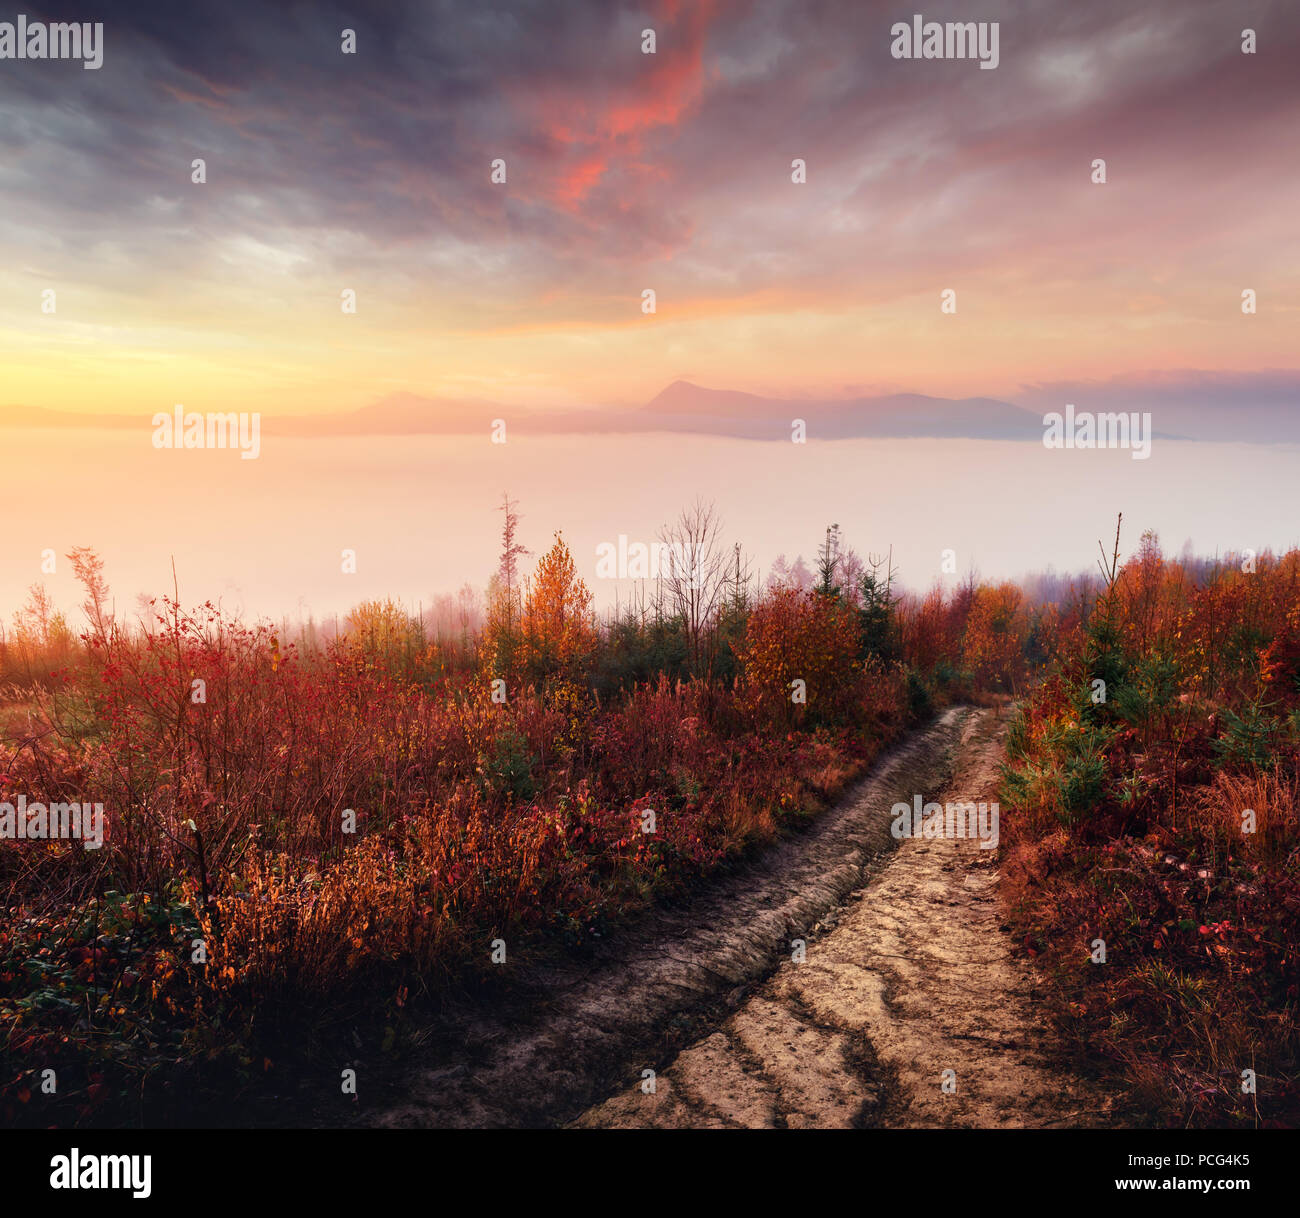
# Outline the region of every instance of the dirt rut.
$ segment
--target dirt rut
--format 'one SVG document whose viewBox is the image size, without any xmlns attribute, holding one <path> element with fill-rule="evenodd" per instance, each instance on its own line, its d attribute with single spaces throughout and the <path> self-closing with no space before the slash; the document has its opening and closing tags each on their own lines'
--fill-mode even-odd
<svg viewBox="0 0 1300 1218">
<path fill-rule="evenodd" d="M 585 1127 L 1027 1127 L 1114 1124 L 1109 1098 L 1062 1066 L 1054 1055 L 1036 1008 L 1036 979 L 1014 955 L 997 911 L 995 853 L 969 840 L 907 839 L 841 909 L 820 919 L 830 932 L 809 941 L 804 963 L 785 962 L 712 1031 L 664 1065 L 651 1093 L 637 1080 L 572 1123 Z M 914 793 L 955 801 L 994 800 L 1005 723 L 995 710 L 951 714 L 940 729 L 960 732 L 945 789 L 874 787 L 883 800 L 871 812 L 883 816 L 895 798 L 910 802 Z"/>
<path fill-rule="evenodd" d="M 706 887 L 691 901 L 651 913 L 584 963 L 519 976 L 518 997 L 503 1010 L 465 1012 L 439 1031 L 441 1064 L 394 1072 L 368 1070 L 371 1101 L 356 1117 L 363 1123 L 387 1126 L 456 1127 L 551 1126 L 578 1120 L 583 1124 L 852 1124 L 881 1091 L 854 1006 L 880 1003 L 888 977 L 825 955 L 813 932 L 830 928 L 846 898 L 863 887 L 891 846 L 890 809 L 899 800 L 936 797 L 948 782 L 964 737 L 991 713 L 954 707 L 886 753 L 845 799 L 816 818 L 808 830 L 776 844 L 754 862 Z M 808 960 L 796 989 L 785 966 L 796 938 L 809 939 Z M 691 1100 L 700 1064 L 718 1058 L 713 1081 Z M 655 1096 L 643 1096 L 638 1085 L 645 1068 L 662 1072 Z M 794 1039 L 821 1068 L 810 1071 L 792 1057 L 785 1042 Z M 587 1111 L 631 1081 L 639 1080 L 632 1093 Z M 747 1037 L 740 1029 L 766 1022 L 773 1031 Z M 886 913 L 894 894 L 863 905 Z M 795 1019 L 796 1003 L 810 1002 L 808 1017 Z M 847 986 L 830 984 L 839 968 Z M 773 982 L 751 992 L 775 971 Z"/>
</svg>

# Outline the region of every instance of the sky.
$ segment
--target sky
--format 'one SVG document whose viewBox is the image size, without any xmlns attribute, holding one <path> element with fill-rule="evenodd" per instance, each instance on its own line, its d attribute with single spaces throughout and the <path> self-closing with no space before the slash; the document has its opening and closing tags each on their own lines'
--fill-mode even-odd
<svg viewBox="0 0 1300 1218">
<path fill-rule="evenodd" d="M 1172 384 L 1225 412 L 1250 408 L 1254 384 L 1295 401 L 1300 294 L 1299 7 L 1287 0 L 926 3 L 924 18 L 998 21 L 1000 61 L 893 59 L 891 26 L 914 9 L 882 2 L 428 3 L 377 6 L 168 3 L 24 5 L 29 19 L 103 20 L 103 65 L 0 60 L 0 405 L 150 416 L 168 408 L 260 410 L 268 416 L 352 411 L 396 393 L 528 407 L 612 409 L 641 406 L 675 380 L 786 398 L 904 392 L 1053 404 L 1095 390 L 1113 399 Z M 1257 292 L 1257 313 L 1242 315 L 1242 290 Z M 1256 29 L 1257 52 L 1241 53 L 1245 27 Z M 956 292 L 956 313 L 940 312 L 943 290 Z M 206 183 L 191 181 L 194 158 L 206 161 Z M 1106 160 L 1106 183 L 1092 182 L 1094 159 Z M 791 181 L 794 158 L 805 161 L 807 182 Z M 644 289 L 656 292 L 656 313 L 642 313 Z M 495 158 L 505 160 L 506 182 L 490 180 Z M 656 54 L 642 53 L 645 29 L 655 30 Z M 355 30 L 355 55 L 341 51 L 345 29 Z M 356 314 L 341 311 L 346 289 L 356 292 Z"/>
<path fill-rule="evenodd" d="M 339 613 L 366 597 L 393 595 L 412 605 L 492 573 L 503 491 L 522 499 L 524 543 L 539 555 L 562 529 L 601 604 L 627 591 L 596 583 L 596 550 L 621 538 L 646 542 L 696 496 L 710 500 L 761 571 L 779 555 L 811 557 L 832 521 L 861 553 L 895 549 L 908 587 L 928 587 L 951 548 L 959 569 L 1001 579 L 1036 569 L 1087 570 L 1123 510 L 1126 548 L 1154 526 L 1170 552 L 1284 548 L 1300 540 L 1300 154 L 1300 5 L 1290 0 L 935 0 L 921 18 L 998 23 L 997 68 L 969 59 L 894 58 L 894 27 L 917 9 L 871 0 L 323 4 L 90 3 L 0 10 L 0 21 L 103 21 L 102 64 L 0 58 L 0 444 L 21 487 L 0 537 L 0 615 L 11 612 L 38 578 L 68 607 L 80 599 L 65 565 L 46 573 L 42 555 L 97 546 L 121 605 L 169 588 L 174 560 L 187 603 L 221 597 L 250 614 Z M 1082 411 L 1151 411 L 1152 453 L 1047 451 L 1038 420 L 1070 404 Z M 180 404 L 187 412 L 257 412 L 264 425 L 259 456 L 155 448 L 152 420 Z M 890 414 L 948 420 L 917 436 Z M 795 411 L 809 421 L 808 445 L 787 444 Z M 508 445 L 487 433 L 496 415 L 510 422 Z M 656 402 L 654 430 L 626 417 Z"/>
</svg>

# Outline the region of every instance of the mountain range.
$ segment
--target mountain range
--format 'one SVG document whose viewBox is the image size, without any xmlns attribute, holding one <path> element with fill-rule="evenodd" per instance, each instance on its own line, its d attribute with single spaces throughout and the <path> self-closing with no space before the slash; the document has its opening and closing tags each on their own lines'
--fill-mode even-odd
<svg viewBox="0 0 1300 1218">
<path fill-rule="evenodd" d="M 676 380 L 641 408 L 562 410 L 509 408 L 486 401 L 395 393 L 351 412 L 275 416 L 262 411 L 261 429 L 266 434 L 307 437 L 479 434 L 492 429 L 494 419 L 504 418 L 511 432 L 542 434 L 628 434 L 652 432 L 720 436 L 760 440 L 789 440 L 794 419 L 804 419 L 808 439 L 929 437 L 1042 441 L 1044 425 L 1042 412 L 989 397 L 953 399 L 907 393 L 846 398 L 774 398 Z M 1165 401 L 1160 404 L 1156 421 L 1176 421 L 1176 429 L 1154 432 L 1163 438 L 1234 440 L 1249 442 L 1300 442 L 1300 413 L 1293 409 L 1244 412 L 1234 417 Z M 56 411 L 38 407 L 0 406 L 0 427 L 74 427 L 84 429 L 140 428 L 143 416 Z M 1138 409 L 1142 406 L 1107 402 L 1100 410 Z"/>
</svg>

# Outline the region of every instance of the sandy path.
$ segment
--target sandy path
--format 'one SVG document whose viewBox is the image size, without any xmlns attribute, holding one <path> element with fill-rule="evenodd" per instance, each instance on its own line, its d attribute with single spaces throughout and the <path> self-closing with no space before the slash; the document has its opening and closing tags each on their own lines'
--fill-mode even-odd
<svg viewBox="0 0 1300 1218">
<path fill-rule="evenodd" d="M 996 901 L 995 851 L 981 850 L 975 841 L 904 840 L 869 883 L 821 921 L 828 932 L 809 941 L 804 963 L 785 962 L 712 1031 L 662 1067 L 648 1095 L 638 1081 L 576 1119 L 579 1126 L 665 1127 L 1078 1126 L 1113 1122 L 1104 1095 L 1054 1062 L 1036 1006 L 1035 979 L 1012 953 Z M 940 799 L 994 800 L 1004 723 L 995 710 L 963 714 L 953 775 Z M 943 1072 L 952 1071 L 946 1092 Z"/>
<path fill-rule="evenodd" d="M 950 774 L 963 726 L 978 713 L 955 707 L 884 754 L 842 802 L 818 816 L 805 831 L 777 843 L 754 862 L 711 883 L 691 901 L 648 913 L 634 928 L 602 946 L 594 959 L 513 976 L 516 997 L 507 1004 L 460 1011 L 432 1034 L 428 1061 L 414 1068 L 371 1057 L 357 1061 L 361 1101 L 349 1122 L 394 1126 L 483 1127 L 558 1125 L 572 1120 L 646 1069 L 660 1066 L 716 1026 L 787 956 L 791 939 L 811 936 L 814 926 L 860 888 L 891 845 L 888 810 L 899 799 L 938 791 Z"/>
</svg>

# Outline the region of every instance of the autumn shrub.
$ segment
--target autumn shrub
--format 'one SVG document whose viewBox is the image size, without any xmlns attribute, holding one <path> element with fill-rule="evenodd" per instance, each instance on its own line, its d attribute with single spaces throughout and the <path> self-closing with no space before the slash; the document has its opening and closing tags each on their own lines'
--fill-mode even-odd
<svg viewBox="0 0 1300 1218">
<path fill-rule="evenodd" d="M 870 759 L 948 693 L 930 669 L 895 658 L 895 622 L 868 647 L 858 609 L 841 598 L 781 588 L 751 604 L 729 601 L 724 652 L 736 663 L 730 681 L 689 673 L 683 624 L 667 616 L 614 636 L 600 632 L 569 551 L 558 538 L 533 577 L 503 588 L 480 636 L 446 646 L 392 601 L 363 604 L 328 642 L 236 620 L 210 603 L 186 613 L 174 599 L 159 599 L 138 630 L 115 623 L 101 570 L 83 553 L 89 628 L 62 666 L 36 664 L 8 704 L 10 746 L 0 797 L 103 802 L 108 823 L 103 849 L 0 841 L 0 1108 L 13 1122 L 91 1122 L 180 1106 L 218 1077 L 231 1105 L 272 1068 L 288 1035 L 309 1041 L 321 1026 L 396 1008 L 498 983 L 488 947 L 498 937 L 527 960 L 562 949 L 579 953 L 652 902 L 669 899 L 834 800 Z M 66 1079 L 58 1106 L 32 1107 L 45 1068 Z M 930 607 L 956 630 L 971 612 L 942 598 Z"/>
<path fill-rule="evenodd" d="M 1217 570 L 1203 580 L 1161 557 L 1153 534 L 1146 536 L 1133 562 L 1116 572 L 1084 628 L 1058 656 L 1053 674 L 1027 697 L 1010 729 L 1002 789 L 1003 889 L 1024 943 L 1053 977 L 1054 1014 L 1088 1061 L 1109 1062 L 1149 1120 L 1177 1125 L 1296 1124 L 1300 1115 L 1300 743 L 1289 715 L 1299 552 L 1261 560 L 1254 570 Z M 1096 941 L 1105 944 L 1105 963 L 1095 961 Z"/>
<path fill-rule="evenodd" d="M 840 599 L 779 587 L 768 594 L 751 612 L 739 653 L 742 676 L 742 703 L 759 724 L 784 725 L 807 722 L 832 722 L 842 718 L 861 687 L 862 662 L 859 658 L 858 624 L 852 611 Z"/>
<path fill-rule="evenodd" d="M 977 684 L 988 688 L 1012 692 L 1025 685 L 1026 675 L 1025 645 L 1029 631 L 1029 621 L 1022 591 L 1013 584 L 1003 584 L 996 587 L 980 586 L 975 591 L 967 617 L 962 647 L 963 662 Z"/>
</svg>

